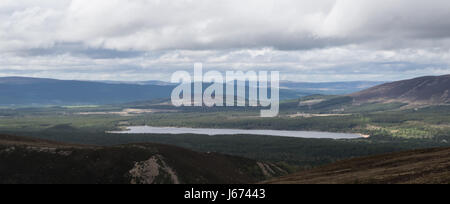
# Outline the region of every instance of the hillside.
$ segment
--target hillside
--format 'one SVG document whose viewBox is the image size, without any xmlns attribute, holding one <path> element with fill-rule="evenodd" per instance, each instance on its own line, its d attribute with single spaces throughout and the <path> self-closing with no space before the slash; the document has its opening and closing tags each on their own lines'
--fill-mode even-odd
<svg viewBox="0 0 450 204">
<path fill-rule="evenodd" d="M 442 148 L 438 149 L 433 149 L 410 151 L 406 152 L 382 155 L 355 159 L 338 162 L 334 164 L 284 177 L 264 182 L 268 184 L 352 184 L 356 183 L 363 184 L 439 184 L 446 184 L 450 183 L 450 148 Z"/>
<path fill-rule="evenodd" d="M 298 99 L 300 100 L 293 100 L 281 104 L 281 109 L 293 113 L 294 111 L 299 112 L 324 113 L 352 113 L 375 112 L 416 108 L 431 106 L 447 105 L 450 104 L 450 75 L 434 76 L 423 77 L 407 80 L 387 83 L 370 88 L 348 95 L 312 95 Z"/>
<path fill-rule="evenodd" d="M 395 82 L 384 84 L 350 95 L 357 103 L 376 102 L 398 102 L 420 104 L 443 104 L 450 103 L 450 75 L 446 75 L 442 76 L 430 76 Z"/>
<path fill-rule="evenodd" d="M 252 160 L 213 153 L 200 153 L 176 147 L 156 144 L 135 144 L 107 147 L 76 145 L 65 144 L 42 140 L 11 136 L 0 135 L 0 183 L 81 183 L 95 183 L 99 184 L 120 183 L 156 184 L 163 183 L 219 183 L 223 184 L 234 183 L 252 183 L 267 179 L 269 177 L 282 175 L 286 172 L 273 164 L 258 162 Z"/>
</svg>

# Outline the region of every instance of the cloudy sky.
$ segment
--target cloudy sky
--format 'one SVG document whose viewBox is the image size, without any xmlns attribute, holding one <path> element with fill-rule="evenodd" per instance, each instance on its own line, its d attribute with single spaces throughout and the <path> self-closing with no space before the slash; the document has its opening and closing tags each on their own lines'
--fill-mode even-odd
<svg viewBox="0 0 450 204">
<path fill-rule="evenodd" d="M 346 81 L 363 80 L 382 81 L 404 79 L 418 76 L 450 74 L 450 1 L 445 0 L 243 0 L 28 0 L 0 0 L 0 76 L 23 76 L 65 79 L 134 81 L 139 80 L 169 80 L 172 73 L 178 70 L 193 70 L 194 62 L 202 62 L 207 70 L 256 70 L 279 71 L 284 80 L 317 82 L 322 81 Z"/>
</svg>

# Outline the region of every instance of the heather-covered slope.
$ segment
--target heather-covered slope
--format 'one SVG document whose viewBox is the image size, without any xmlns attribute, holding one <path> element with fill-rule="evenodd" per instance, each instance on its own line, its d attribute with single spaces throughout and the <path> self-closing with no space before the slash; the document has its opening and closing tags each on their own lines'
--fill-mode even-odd
<svg viewBox="0 0 450 204">
<path fill-rule="evenodd" d="M 433 76 L 423 77 L 407 80 L 389 83 L 377 86 L 351 95 L 357 103 L 374 102 L 401 102 L 419 104 L 443 104 L 450 103 L 450 75 L 446 75 L 442 76 Z"/>
<path fill-rule="evenodd" d="M 409 183 L 416 184 L 450 184 L 450 148 L 441 148 L 439 149 L 431 149 L 410 151 L 355 159 L 338 162 L 330 165 L 315 169 L 268 181 L 265 183 L 276 184 L 352 184 L 357 183 L 368 184 L 405 184 Z"/>
<path fill-rule="evenodd" d="M 243 158 L 229 156 L 213 153 L 200 153 L 176 147 L 156 144 L 135 144 L 107 147 L 88 146 L 64 144 L 41 140 L 20 137 L 1 135 L 0 140 L 0 183 L 95 183 L 104 184 L 113 183 L 162 184 L 193 183 L 197 184 L 206 183 L 253 183 L 264 180 L 273 176 L 279 176 L 287 173 L 275 165 Z"/>
</svg>

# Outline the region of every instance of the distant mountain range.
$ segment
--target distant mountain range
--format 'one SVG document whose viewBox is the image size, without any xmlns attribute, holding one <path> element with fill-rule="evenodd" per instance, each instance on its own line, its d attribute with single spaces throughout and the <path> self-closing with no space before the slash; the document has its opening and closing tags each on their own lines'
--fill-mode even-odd
<svg viewBox="0 0 450 204">
<path fill-rule="evenodd" d="M 123 82 L 113 81 L 86 81 L 62 80 L 35 78 L 14 77 L 5 77 L 0 79 L 0 105 L 4 106 L 49 105 L 97 105 L 126 103 L 140 101 L 147 101 L 157 99 L 168 99 L 173 89 L 176 85 L 171 83 L 158 81 Z M 280 96 L 281 100 L 287 100 L 315 94 L 346 94 L 361 90 L 374 85 L 380 84 L 380 82 L 346 82 L 324 83 L 307 83 L 281 82 Z"/>
<path fill-rule="evenodd" d="M 90 81 L 61 80 L 37 78 L 13 77 L 0 78 L 0 105 L 4 106 L 47 105 L 95 105 L 129 103 L 139 101 L 148 101 L 158 99 L 169 99 L 172 91 L 176 84 L 158 81 L 125 82 L 109 81 L 102 81 L 98 82 Z M 319 83 L 281 82 L 280 98 L 283 100 L 296 99 L 302 97 L 316 94 L 329 95 L 346 95 L 353 98 L 354 103 L 358 104 L 380 102 L 384 103 L 393 102 L 424 104 L 445 104 L 450 102 L 450 75 L 443 76 L 430 76 L 401 81 L 382 84 L 382 82 L 341 82 Z M 209 86 L 206 83 L 204 87 Z"/>
<path fill-rule="evenodd" d="M 140 101 L 164 98 L 168 98 L 173 88 L 173 86 L 128 84 L 81 81 L 58 80 L 50 79 L 28 78 L 14 77 L 0 78 L 0 105 L 72 105 L 95 104 L 112 104 L 129 102 L 134 101 Z"/>
<path fill-rule="evenodd" d="M 350 94 L 356 92 L 376 86 L 385 83 L 380 81 L 379 82 L 369 81 L 356 81 L 352 82 L 330 82 L 316 83 L 294 82 L 280 82 L 280 87 L 303 92 L 318 94 L 331 95 L 339 95 Z"/>
<path fill-rule="evenodd" d="M 150 85 L 167 86 L 175 86 L 176 84 L 168 82 L 154 80 L 148 81 L 118 81 L 105 80 L 101 81 L 93 81 L 96 82 L 112 84 L 124 84 L 141 85 Z"/>
<path fill-rule="evenodd" d="M 407 80 L 388 83 L 364 90 L 350 95 L 356 103 L 379 102 L 397 102 L 419 104 L 445 104 L 450 103 L 450 75 L 445 75 L 443 76 L 428 76 Z"/>
</svg>

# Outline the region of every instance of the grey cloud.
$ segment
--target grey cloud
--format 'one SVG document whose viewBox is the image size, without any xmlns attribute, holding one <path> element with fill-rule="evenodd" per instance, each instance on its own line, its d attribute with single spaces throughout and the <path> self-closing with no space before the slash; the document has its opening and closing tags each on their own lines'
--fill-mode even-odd
<svg viewBox="0 0 450 204">
<path fill-rule="evenodd" d="M 80 43 L 58 43 L 49 48 L 36 48 L 20 50 L 15 52 L 16 54 L 24 56 L 49 56 L 66 55 L 70 55 L 80 57 L 86 57 L 96 59 L 124 58 L 133 58 L 141 56 L 145 54 L 145 52 L 139 51 L 125 51 L 108 49 L 100 48 L 91 48 L 87 47 Z"/>
</svg>

